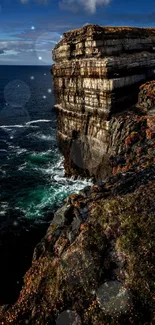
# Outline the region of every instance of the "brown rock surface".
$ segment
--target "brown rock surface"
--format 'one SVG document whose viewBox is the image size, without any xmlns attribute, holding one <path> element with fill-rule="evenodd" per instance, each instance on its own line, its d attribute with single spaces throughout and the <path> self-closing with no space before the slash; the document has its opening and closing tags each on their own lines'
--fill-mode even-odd
<svg viewBox="0 0 155 325">
<path fill-rule="evenodd" d="M 120 155 L 110 156 L 113 175 L 104 182 L 98 183 L 91 187 L 87 187 L 78 194 L 72 194 L 65 201 L 64 206 L 57 211 L 44 238 L 35 248 L 31 267 L 24 277 L 24 284 L 17 302 L 12 306 L 8 305 L 0 307 L 0 325 L 17 324 L 22 325 L 26 324 L 31 325 L 55 325 L 68 324 L 70 319 L 71 325 L 109 325 L 154 325 L 154 298 L 155 294 L 154 285 L 154 257 L 155 243 L 154 239 L 155 183 L 155 143 L 154 139 L 155 117 L 150 115 L 139 116 L 130 112 L 122 130 L 124 134 L 124 141 L 121 145 Z M 122 113 L 118 119 L 121 126 Z M 115 145 L 120 146 L 119 140 Z"/>
<path fill-rule="evenodd" d="M 138 98 L 138 102 L 137 106 L 144 112 L 146 113 L 149 109 L 149 114 L 155 114 L 155 81 L 151 81 L 153 82 L 148 82 L 140 86 L 140 90 Z"/>
<path fill-rule="evenodd" d="M 53 51 L 53 58 L 56 63 L 52 66 L 52 70 L 56 99 L 56 105 L 58 125 L 57 130 L 57 137 L 60 144 L 60 148 L 65 158 L 65 165 L 66 175 L 79 174 L 83 176 L 90 176 L 95 178 L 101 180 L 110 175 L 112 170 L 110 165 L 109 156 L 118 154 L 117 148 L 113 144 L 124 135 L 125 130 L 121 131 L 124 123 L 129 124 L 131 116 L 128 117 L 128 111 L 122 118 L 118 118 L 117 114 L 124 111 L 129 107 L 137 102 L 138 96 L 138 89 L 142 82 L 154 78 L 155 74 L 155 29 L 147 28 L 113 27 L 101 27 L 97 25 L 87 25 L 82 28 L 65 33 L 63 38 L 55 47 Z"/>
<path fill-rule="evenodd" d="M 153 325 L 154 315 L 154 251 L 155 247 L 154 236 L 154 220 L 155 202 L 154 198 L 155 188 L 154 178 L 155 172 L 155 166 L 151 164 L 145 168 L 139 163 L 139 171 L 133 168 L 125 173 L 121 173 L 110 178 L 105 183 L 86 188 L 77 195 L 70 195 L 63 207 L 56 212 L 46 235 L 37 246 L 34 252 L 32 266 L 24 276 L 24 285 L 19 298 L 15 305 L 0 307 L 0 325 L 32 324 L 45 325 L 65 324 L 66 317 L 71 317 L 75 324 L 106 325 L 110 324 L 127 325 L 131 324 L 138 325 Z"/>
</svg>

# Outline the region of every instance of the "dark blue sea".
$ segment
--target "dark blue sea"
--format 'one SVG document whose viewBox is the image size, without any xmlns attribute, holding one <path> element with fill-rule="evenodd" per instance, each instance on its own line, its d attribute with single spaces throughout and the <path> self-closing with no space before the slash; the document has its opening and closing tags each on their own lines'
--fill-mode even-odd
<svg viewBox="0 0 155 325">
<path fill-rule="evenodd" d="M 56 138 L 56 115 L 53 108 L 54 104 L 54 99 L 52 83 L 52 77 L 49 66 L 0 66 L 0 266 L 0 304 L 12 303 L 16 301 L 23 284 L 23 276 L 27 270 L 31 265 L 34 248 L 44 235 L 53 217 L 53 212 L 62 205 L 65 198 L 71 193 L 75 193 L 91 183 L 91 181 L 64 177 L 63 158 L 59 150 Z"/>
<path fill-rule="evenodd" d="M 89 181 L 79 179 L 75 180 L 74 178 L 67 179 L 64 177 L 63 158 L 59 151 L 56 139 L 56 116 L 53 108 L 54 104 L 54 99 L 52 83 L 52 77 L 49 66 L 0 66 L 0 223 L 7 222 L 7 212 L 11 209 L 22 214 L 25 218 L 36 219 L 43 218 L 50 211 L 60 206 L 65 198 L 68 194 L 77 192 L 89 183 Z"/>
</svg>

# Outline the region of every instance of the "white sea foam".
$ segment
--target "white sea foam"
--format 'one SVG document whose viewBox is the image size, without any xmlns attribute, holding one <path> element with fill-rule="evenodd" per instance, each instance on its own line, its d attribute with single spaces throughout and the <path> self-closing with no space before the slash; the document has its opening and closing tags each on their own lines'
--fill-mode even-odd
<svg viewBox="0 0 155 325">
<path fill-rule="evenodd" d="M 0 205 L 0 216 L 4 216 L 6 212 L 8 207 L 8 203 L 6 202 L 2 202 Z"/>
<path fill-rule="evenodd" d="M 58 149 L 53 150 L 46 150 L 42 152 L 36 153 L 35 151 L 31 152 L 25 148 L 21 148 L 18 146 L 13 147 L 13 151 L 16 150 L 17 158 L 24 153 L 28 154 L 26 160 L 19 161 L 20 165 L 18 165 L 18 172 L 24 173 L 24 169 L 28 174 L 33 175 L 33 170 L 37 176 L 37 172 L 41 177 L 39 178 L 43 179 L 45 175 L 45 183 L 43 184 L 38 181 L 34 187 L 30 187 L 28 186 L 23 196 L 16 197 L 15 208 L 19 208 L 25 215 L 26 218 L 38 218 L 43 217 L 45 211 L 50 209 L 52 211 L 63 203 L 63 201 L 68 195 L 73 193 L 77 193 L 86 186 L 92 185 L 92 179 L 83 179 L 79 177 L 76 180 L 74 176 L 69 178 L 65 177 L 65 173 L 63 164 L 64 158 L 60 153 Z M 44 156 L 45 158 L 45 164 L 38 163 L 39 159 L 34 160 L 30 158 L 34 155 L 37 159 L 37 155 L 41 157 L 41 162 L 44 162 Z M 51 135 L 43 135 L 43 139 L 51 139 Z M 1 210 L 4 211 L 3 207 Z M 36 136 L 36 133 L 33 135 Z"/>
<path fill-rule="evenodd" d="M 47 123 L 51 122 L 51 120 L 47 120 L 41 119 L 43 120 L 36 120 L 27 122 L 26 125 L 30 125 L 34 123 L 41 123 L 42 122 Z"/>
<path fill-rule="evenodd" d="M 17 149 L 17 153 L 19 156 L 22 152 L 23 153 L 27 152 L 27 149 L 23 148 L 18 147 L 20 148 L 15 147 L 16 151 Z"/>
<path fill-rule="evenodd" d="M 24 164 L 18 168 L 18 171 L 21 171 L 25 169 L 26 165 L 26 163 Z"/>
<path fill-rule="evenodd" d="M 11 128 L 22 128 L 26 126 L 22 124 L 23 125 L 2 125 L 1 128 L 8 128 L 6 129 Z"/>
<path fill-rule="evenodd" d="M 55 135 L 51 136 L 51 135 L 40 134 L 36 134 L 35 137 L 36 138 L 40 140 L 49 141 L 57 140 L 55 138 Z"/>
</svg>

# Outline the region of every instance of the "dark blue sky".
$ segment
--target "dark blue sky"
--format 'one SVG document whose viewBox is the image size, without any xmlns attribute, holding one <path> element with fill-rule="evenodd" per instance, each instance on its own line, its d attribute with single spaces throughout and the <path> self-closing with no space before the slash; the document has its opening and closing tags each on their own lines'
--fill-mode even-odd
<svg viewBox="0 0 155 325">
<path fill-rule="evenodd" d="M 61 37 L 63 32 L 80 27 L 87 23 L 103 25 L 122 26 L 155 27 L 155 0 L 129 0 L 131 1 L 125 0 L 0 0 L 0 64 L 27 64 L 34 65 L 46 64 L 51 65 L 52 61 L 51 56 L 51 51 L 55 44 Z"/>
</svg>

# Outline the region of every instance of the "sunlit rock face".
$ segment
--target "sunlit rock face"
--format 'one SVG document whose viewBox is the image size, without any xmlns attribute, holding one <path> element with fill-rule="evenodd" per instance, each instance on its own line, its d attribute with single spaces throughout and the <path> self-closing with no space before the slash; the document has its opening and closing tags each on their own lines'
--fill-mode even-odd
<svg viewBox="0 0 155 325">
<path fill-rule="evenodd" d="M 138 91 L 139 87 L 144 81 L 153 79 L 155 76 L 155 29 L 134 28 L 124 27 L 101 27 L 97 25 L 87 25 L 82 28 L 64 33 L 64 37 L 55 47 L 53 51 L 53 59 L 55 63 L 52 67 L 56 100 L 56 106 L 58 123 L 57 128 L 57 135 L 62 153 L 64 154 L 66 175 L 79 174 L 86 176 L 94 176 L 95 179 L 103 180 L 107 176 L 111 174 L 112 169 L 109 159 L 110 154 L 115 155 L 121 150 L 121 137 L 128 136 L 127 130 L 122 128 L 123 121 L 127 119 L 126 113 L 120 119 L 121 113 L 136 103 L 138 98 Z M 130 116 L 127 123 L 130 122 Z"/>
<path fill-rule="evenodd" d="M 153 115 L 155 112 L 155 83 L 153 80 L 152 82 L 148 82 L 140 86 L 140 91 L 139 93 L 137 106 L 144 112 L 146 113 L 149 112 L 149 114 Z"/>
</svg>

